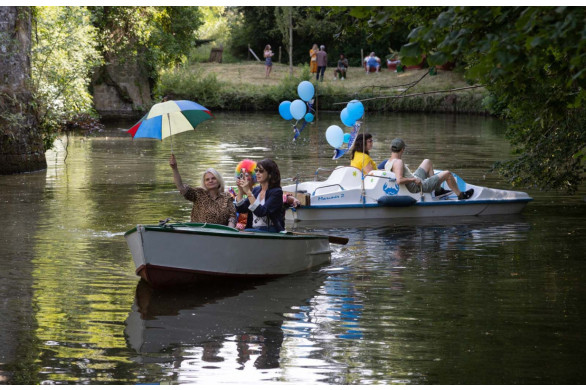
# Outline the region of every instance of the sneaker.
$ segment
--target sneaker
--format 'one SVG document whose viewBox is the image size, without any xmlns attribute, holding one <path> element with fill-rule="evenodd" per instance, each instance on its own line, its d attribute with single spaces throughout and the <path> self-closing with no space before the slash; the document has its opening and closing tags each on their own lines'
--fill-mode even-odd
<svg viewBox="0 0 586 390">
<path fill-rule="evenodd" d="M 439 189 L 435 190 L 435 196 L 438 197 L 445 196 L 450 194 L 454 192 L 451 190 L 447 190 L 441 187 Z"/>
<path fill-rule="evenodd" d="M 474 189 L 470 189 L 464 192 L 461 192 L 459 196 L 458 197 L 459 200 L 463 200 L 468 199 L 473 195 L 474 191 Z"/>
</svg>

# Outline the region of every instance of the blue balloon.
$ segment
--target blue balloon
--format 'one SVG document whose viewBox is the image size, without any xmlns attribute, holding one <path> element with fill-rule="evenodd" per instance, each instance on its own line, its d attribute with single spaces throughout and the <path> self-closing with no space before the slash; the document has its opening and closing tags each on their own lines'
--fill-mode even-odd
<svg viewBox="0 0 586 390">
<path fill-rule="evenodd" d="M 355 121 L 361 119 L 364 114 L 364 108 L 363 104 L 359 101 L 357 100 L 353 100 L 348 103 L 348 104 L 346 108 L 348 109 L 351 119 Z"/>
<path fill-rule="evenodd" d="M 348 143 L 350 141 L 351 135 L 350 133 L 345 133 L 343 137 L 343 141 L 344 143 Z"/>
<path fill-rule="evenodd" d="M 338 126 L 336 125 L 332 125 L 327 128 L 327 129 L 325 134 L 327 142 L 334 148 L 338 148 L 342 146 L 344 139 L 344 133 L 342 129 Z"/>
<path fill-rule="evenodd" d="M 298 86 L 297 90 L 299 96 L 303 101 L 307 101 L 311 100 L 314 95 L 315 90 L 313 85 L 311 82 L 307 81 L 302 81 Z"/>
<path fill-rule="evenodd" d="M 293 118 L 290 111 L 291 102 L 289 101 L 284 101 L 280 103 L 279 108 L 279 113 L 283 119 L 287 120 L 291 120 Z"/>
<path fill-rule="evenodd" d="M 340 117 L 342 122 L 345 126 L 352 127 L 354 124 L 356 120 L 352 118 L 350 112 L 346 106 L 341 112 Z"/>
<path fill-rule="evenodd" d="M 306 104 L 303 100 L 296 99 L 291 103 L 290 110 L 290 114 L 291 114 L 293 118 L 298 120 L 303 118 L 305 116 L 306 112 Z"/>
<path fill-rule="evenodd" d="M 314 118 L 313 114 L 309 113 L 307 113 L 304 118 L 307 123 L 308 121 L 308 123 L 313 121 L 314 119 Z"/>
</svg>

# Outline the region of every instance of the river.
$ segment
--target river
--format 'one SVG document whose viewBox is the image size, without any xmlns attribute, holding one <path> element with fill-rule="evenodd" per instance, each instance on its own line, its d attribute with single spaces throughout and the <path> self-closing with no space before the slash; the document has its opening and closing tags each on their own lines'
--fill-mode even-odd
<svg viewBox="0 0 586 390">
<path fill-rule="evenodd" d="M 176 191 L 168 165 L 171 141 L 134 140 L 123 131 L 134 123 L 110 123 L 103 132 L 70 134 L 59 139 L 47 154 L 47 171 L 0 177 L 0 384 L 273 384 L 583 384 L 586 380 L 585 357 L 586 289 L 586 208 L 584 187 L 576 196 L 528 190 L 534 199 L 520 215 L 380 223 L 288 224 L 289 230 L 326 232 L 350 238 L 347 246 L 334 245 L 331 263 L 319 269 L 260 283 L 246 283 L 170 292 L 156 292 L 137 279 L 123 233 L 138 223 L 154 223 L 167 217 L 188 221 L 191 207 Z M 203 169 L 215 166 L 233 186 L 235 165 L 243 158 L 274 158 L 284 178 L 313 176 L 317 167 L 332 168 L 349 160 L 333 161 L 323 133 L 330 124 L 340 124 L 338 115 L 321 112 L 319 122 L 304 129 L 298 142 L 292 143 L 292 128 L 276 114 L 219 113 L 196 129 L 173 137 L 173 146 L 184 181 L 198 186 Z M 374 135 L 373 159 L 378 163 L 387 157 L 390 140 L 399 135 L 407 141 L 406 161 L 415 167 L 422 158 L 431 158 L 437 167 L 451 170 L 472 184 L 511 190 L 510 184 L 489 171 L 493 163 L 511 156 L 501 121 L 477 116 L 390 114 L 367 116 L 366 129 Z"/>
</svg>

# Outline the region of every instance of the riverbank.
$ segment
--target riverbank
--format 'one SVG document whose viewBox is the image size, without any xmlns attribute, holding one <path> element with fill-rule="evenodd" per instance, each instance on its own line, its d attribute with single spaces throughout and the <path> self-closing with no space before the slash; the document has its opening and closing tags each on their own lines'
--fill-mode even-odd
<svg viewBox="0 0 586 390">
<path fill-rule="evenodd" d="M 318 109 L 323 110 L 340 111 L 343 103 L 353 99 L 358 99 L 363 101 L 367 110 L 382 112 L 389 111 L 416 112 L 448 112 L 488 114 L 482 103 L 486 96 L 486 91 L 482 88 L 456 90 L 469 87 L 460 72 L 438 70 L 436 75 L 428 75 L 428 69 L 413 69 L 398 73 L 385 68 L 378 73 L 367 74 L 361 67 L 350 67 L 344 80 L 334 79 L 334 67 L 328 67 L 323 82 L 317 83 L 318 101 Z M 300 81 L 308 79 L 315 83 L 315 76 L 309 73 L 308 67 L 294 67 L 292 77 L 286 64 L 274 64 L 270 77 L 266 79 L 264 64 L 257 62 L 244 62 L 237 64 L 199 63 L 163 73 L 155 92 L 158 96 L 168 96 L 174 99 L 183 99 L 194 100 L 212 110 L 268 111 L 275 110 L 281 101 L 298 99 L 296 88 Z M 451 91 L 443 93 L 430 93 L 434 91 Z M 399 99 L 398 95 L 409 95 Z"/>
</svg>

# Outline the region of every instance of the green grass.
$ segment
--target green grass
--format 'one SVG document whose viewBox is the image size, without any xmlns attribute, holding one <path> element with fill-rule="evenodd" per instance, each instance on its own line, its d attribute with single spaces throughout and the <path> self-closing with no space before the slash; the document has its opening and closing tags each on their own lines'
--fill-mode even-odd
<svg viewBox="0 0 586 390">
<path fill-rule="evenodd" d="M 327 68 L 323 82 L 315 83 L 315 75 L 310 74 L 307 65 L 294 67 L 292 76 L 288 65 L 274 64 L 270 77 L 265 78 L 265 64 L 255 61 L 228 64 L 208 63 L 197 63 L 162 73 L 155 93 L 159 96 L 169 96 L 174 99 L 185 99 L 194 100 L 211 109 L 257 111 L 274 110 L 281 101 L 298 99 L 297 86 L 302 80 L 309 80 L 316 84 L 319 98 L 319 108 L 323 110 L 339 110 L 344 106 L 336 103 L 346 102 L 353 99 L 368 99 L 368 108 L 372 110 L 385 111 L 424 111 L 485 113 L 482 102 L 486 95 L 483 88 L 440 94 L 430 94 L 398 99 L 387 98 L 403 93 L 412 94 L 465 87 L 469 86 L 459 72 L 437 70 L 437 76 L 426 75 L 427 69 L 409 70 L 403 73 L 398 73 L 384 69 L 380 73 L 368 74 L 361 68 L 353 67 L 349 68 L 346 80 L 334 80 L 333 68 Z"/>
</svg>

